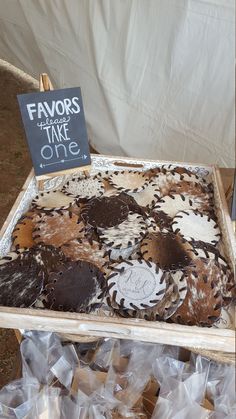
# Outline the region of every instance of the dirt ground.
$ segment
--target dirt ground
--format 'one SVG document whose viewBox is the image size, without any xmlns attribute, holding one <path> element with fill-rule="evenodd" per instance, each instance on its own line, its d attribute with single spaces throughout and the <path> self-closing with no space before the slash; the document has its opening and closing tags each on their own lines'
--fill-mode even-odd
<svg viewBox="0 0 236 419">
<path fill-rule="evenodd" d="M 2 225 L 22 186 L 32 166 L 25 138 L 17 100 L 17 94 L 31 92 L 36 90 L 36 83 L 33 83 L 31 78 L 23 77 L 19 74 L 10 66 L 6 66 L 6 64 L 0 60 L 0 156 L 0 226 Z M 7 383 L 19 375 L 20 367 L 20 361 L 19 346 L 13 331 L 6 329 L 0 329 L 0 388 Z"/>
</svg>

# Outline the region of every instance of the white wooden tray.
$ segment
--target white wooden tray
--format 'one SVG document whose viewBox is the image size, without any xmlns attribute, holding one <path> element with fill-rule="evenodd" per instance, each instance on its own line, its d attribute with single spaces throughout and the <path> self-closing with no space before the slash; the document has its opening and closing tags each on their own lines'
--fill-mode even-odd
<svg viewBox="0 0 236 419">
<path fill-rule="evenodd" d="M 32 329 L 58 332 L 67 335 L 74 335 L 75 341 L 77 335 L 109 337 L 114 337 L 124 339 L 130 339 L 189 347 L 231 353 L 235 352 L 235 334 L 233 329 L 203 328 L 193 326 L 184 326 L 176 324 L 170 324 L 163 322 L 150 322 L 138 319 L 128 319 L 90 314 L 80 314 L 37 309 L 27 309 L 11 307 L 0 307 L 0 327 L 19 329 Z M 213 166 L 208 166 L 191 163 L 186 163 L 142 160 L 120 157 L 92 155 L 92 171 L 122 170 L 126 167 L 130 167 L 134 170 L 145 170 L 165 164 L 173 164 L 185 167 L 202 176 L 208 177 L 214 186 L 215 204 L 217 214 L 223 237 L 224 251 L 233 270 L 235 258 L 235 243 L 232 225 L 229 215 L 220 176 L 219 169 Z M 32 199 L 38 192 L 36 180 L 32 171 L 27 179 L 0 232 L 0 256 L 4 256 L 9 251 L 11 243 L 11 234 L 18 219 L 28 209 Z M 64 180 L 62 176 L 47 181 L 44 188 L 48 190 L 59 186 Z"/>
</svg>

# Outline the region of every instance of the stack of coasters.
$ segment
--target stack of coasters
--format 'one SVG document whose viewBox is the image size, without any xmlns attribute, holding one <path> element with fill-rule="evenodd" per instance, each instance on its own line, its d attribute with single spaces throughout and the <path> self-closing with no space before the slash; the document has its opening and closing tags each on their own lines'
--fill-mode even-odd
<svg viewBox="0 0 236 419">
<path fill-rule="evenodd" d="M 74 214 L 64 210 L 59 212 L 53 211 L 47 214 L 44 214 L 41 218 L 36 224 L 33 233 L 33 239 L 35 243 L 42 243 L 59 247 L 71 240 L 75 238 L 84 237 L 84 225 L 82 222 L 78 223 L 78 217 Z"/>
<path fill-rule="evenodd" d="M 221 273 L 219 267 L 212 260 L 200 258 L 202 259 L 195 260 L 186 270 L 187 278 L 187 293 L 183 302 L 171 318 L 172 321 L 182 324 L 204 326 L 209 327 L 220 318 L 223 301 L 222 295 L 220 290 L 221 284 Z"/>
<path fill-rule="evenodd" d="M 42 192 L 33 199 L 32 203 L 32 207 L 35 207 L 41 211 L 46 211 L 44 212 L 51 211 L 63 210 L 67 209 L 74 203 L 75 199 L 67 196 L 60 191 L 56 190 L 52 191 Z"/>
<path fill-rule="evenodd" d="M 46 308 L 49 308 L 54 310 L 69 311 L 83 313 L 87 313 L 92 311 L 101 305 L 102 303 L 106 287 L 106 281 L 101 271 L 95 266 L 85 261 L 79 261 L 69 262 L 69 261 L 57 272 L 52 272 L 49 276 L 48 283 L 45 288 L 45 298 L 43 302 Z"/>
<path fill-rule="evenodd" d="M 87 177 L 83 178 L 79 177 L 73 177 L 72 179 L 68 180 L 66 184 L 62 187 L 62 192 L 70 197 L 74 198 L 80 202 L 85 202 L 96 197 L 103 195 L 104 191 L 104 186 L 102 180 L 96 177 Z"/>
<path fill-rule="evenodd" d="M 186 240 L 193 241 L 201 241 L 212 244 L 216 245 L 218 242 L 221 236 L 219 228 L 215 220 L 209 216 L 205 215 L 200 212 L 189 210 L 180 212 L 173 218 L 172 226 L 174 233 L 180 233 Z"/>
</svg>

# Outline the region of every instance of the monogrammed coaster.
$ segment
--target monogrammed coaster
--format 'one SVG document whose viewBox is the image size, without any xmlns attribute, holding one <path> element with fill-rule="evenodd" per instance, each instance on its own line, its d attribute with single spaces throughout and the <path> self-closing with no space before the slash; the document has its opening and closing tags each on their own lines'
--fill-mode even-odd
<svg viewBox="0 0 236 419">
<path fill-rule="evenodd" d="M 36 301 L 42 290 L 44 277 L 43 272 L 39 270 L 39 264 L 32 258 L 29 264 L 29 260 L 23 261 L 18 258 L 1 265 L 0 266 L 0 305 L 6 306 L 23 307 L 29 307 Z"/>
<path fill-rule="evenodd" d="M 132 193 L 140 192 L 145 189 L 148 185 L 149 184 L 149 180 L 145 173 L 144 172 L 132 171 L 116 171 L 111 174 L 108 179 L 111 185 L 116 188 L 120 191 Z"/>
<path fill-rule="evenodd" d="M 204 326 L 210 326 L 220 318 L 223 301 L 219 285 L 220 273 L 216 264 L 212 265 L 212 261 L 204 259 L 199 259 L 194 261 L 186 270 L 187 278 L 187 293 L 183 302 L 171 318 L 172 321 L 182 324 Z"/>
<path fill-rule="evenodd" d="M 208 216 L 196 211 L 189 210 L 179 212 L 174 218 L 172 223 L 172 227 L 175 233 L 179 233 L 183 236 L 190 241 L 196 240 L 197 241 L 201 241 L 212 244 L 216 245 L 221 237 L 220 230 L 216 223 L 213 219 Z"/>
<path fill-rule="evenodd" d="M 105 290 L 105 279 L 101 271 L 96 266 L 84 261 L 78 261 L 74 262 L 70 262 L 63 266 L 59 272 L 51 273 L 49 277 L 49 283 L 46 287 L 46 297 L 44 303 L 46 307 L 55 310 L 78 312 L 84 312 L 88 313 L 98 306 L 101 305 Z"/>
<path fill-rule="evenodd" d="M 179 235 L 176 235 L 170 232 L 165 233 L 161 232 L 148 234 L 141 243 L 140 250 L 143 258 L 152 262 L 156 263 L 161 269 L 168 270 L 174 270 L 182 268 L 186 266 L 192 261 L 188 252 L 191 248 L 191 245 Z"/>
<path fill-rule="evenodd" d="M 116 266 L 113 273 L 107 278 L 108 288 L 108 304 L 115 309 L 130 310 L 136 310 L 144 309 L 155 306 L 163 297 L 166 289 L 165 275 L 163 273 L 160 269 L 158 270 L 155 264 L 139 259 L 141 260 L 125 261 Z"/>
<path fill-rule="evenodd" d="M 77 200 L 86 201 L 93 198 L 103 195 L 104 190 L 104 186 L 102 180 L 98 178 L 96 176 L 94 177 L 82 178 L 74 177 L 67 182 L 62 189 L 62 192 L 67 195 L 76 198 Z"/>
<path fill-rule="evenodd" d="M 92 200 L 87 204 L 83 208 L 81 212 L 81 217 L 85 224 L 97 228 L 106 228 L 113 227 L 123 222 L 127 218 L 129 211 L 128 205 L 122 200 L 116 196 L 109 197 L 96 198 Z"/>
<path fill-rule="evenodd" d="M 142 216 L 138 214 L 134 213 L 129 213 L 128 218 L 117 226 L 104 229 L 100 229 L 98 232 L 100 238 L 103 243 L 110 247 L 117 249 L 123 249 L 134 245 L 139 243 L 146 232 L 147 226 Z"/>
<path fill-rule="evenodd" d="M 74 203 L 74 198 L 69 197 L 60 191 L 56 190 L 53 191 L 41 192 L 32 200 L 32 206 L 42 211 L 62 210 L 67 209 Z"/>
<path fill-rule="evenodd" d="M 84 225 L 82 222 L 78 223 L 78 216 L 68 211 L 62 211 L 59 213 L 55 211 L 44 215 L 36 224 L 35 229 L 33 232 L 33 240 L 37 243 L 43 243 L 48 245 L 52 245 L 56 247 L 60 247 L 65 243 L 75 238 L 84 237 Z"/>
<path fill-rule="evenodd" d="M 101 271 L 105 271 L 105 267 L 108 265 L 109 259 L 105 247 L 99 243 L 94 241 L 91 243 L 85 238 L 81 239 L 75 239 L 68 242 L 64 244 L 61 248 L 64 254 L 68 257 L 73 261 L 82 260 L 89 262 L 97 266 Z"/>
</svg>

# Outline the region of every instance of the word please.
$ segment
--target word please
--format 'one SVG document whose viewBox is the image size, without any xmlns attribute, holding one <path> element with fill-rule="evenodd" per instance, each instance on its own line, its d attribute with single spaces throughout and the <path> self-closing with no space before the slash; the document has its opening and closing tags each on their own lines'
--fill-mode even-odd
<svg viewBox="0 0 236 419">
<path fill-rule="evenodd" d="M 52 117 L 52 118 L 56 115 L 60 115 L 78 114 L 80 111 L 79 98 L 75 96 L 71 99 L 69 98 L 65 98 L 62 100 L 56 100 L 58 101 L 53 100 L 49 103 L 45 101 L 44 102 L 32 103 L 26 105 L 28 113 L 30 120 L 34 120 L 36 116 L 39 119 L 43 117 Z"/>
</svg>

